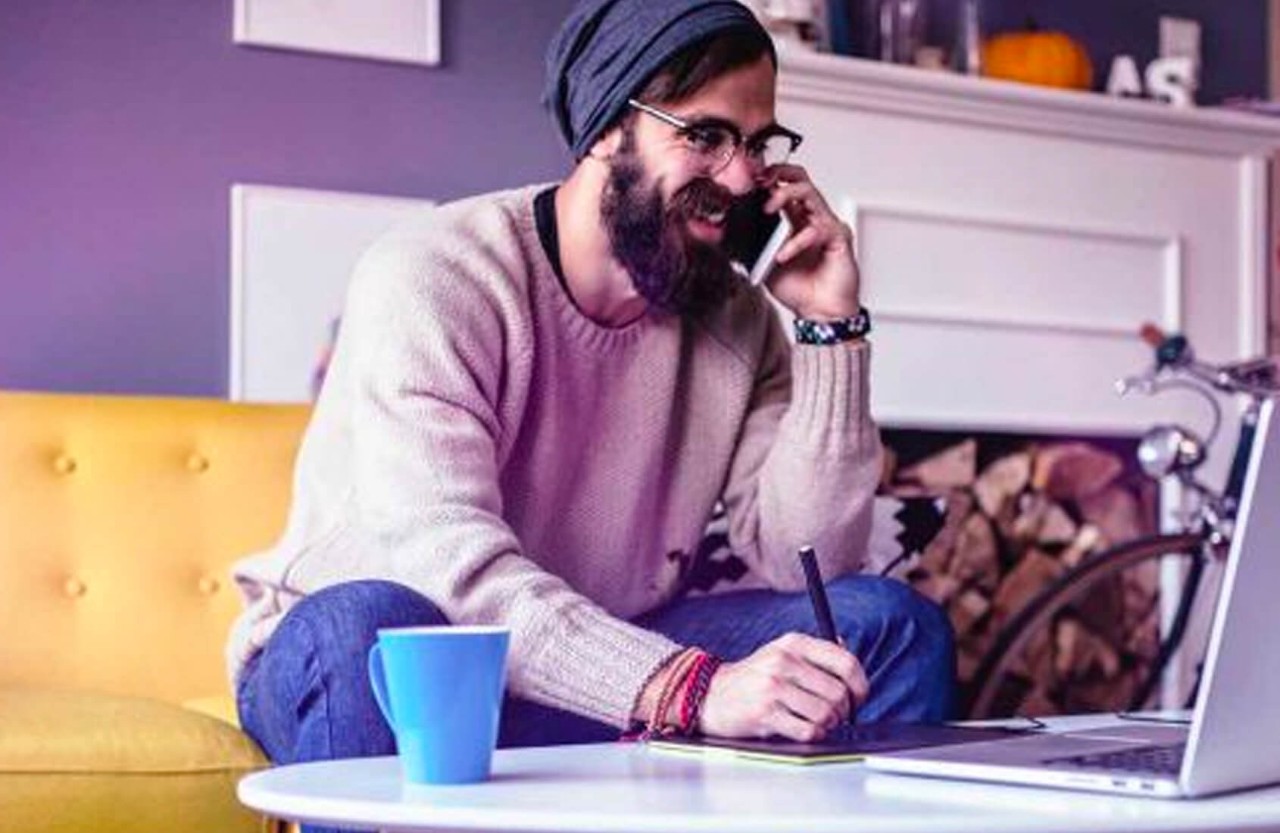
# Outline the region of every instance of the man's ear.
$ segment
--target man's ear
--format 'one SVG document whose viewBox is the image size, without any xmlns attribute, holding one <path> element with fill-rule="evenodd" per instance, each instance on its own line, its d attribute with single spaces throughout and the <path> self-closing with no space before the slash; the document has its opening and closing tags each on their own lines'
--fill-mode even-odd
<svg viewBox="0 0 1280 833">
<path fill-rule="evenodd" d="M 587 155 L 592 158 L 599 160 L 607 160 L 613 157 L 621 147 L 623 138 L 623 130 L 620 124 L 610 128 L 597 139 L 593 144 Z"/>
</svg>

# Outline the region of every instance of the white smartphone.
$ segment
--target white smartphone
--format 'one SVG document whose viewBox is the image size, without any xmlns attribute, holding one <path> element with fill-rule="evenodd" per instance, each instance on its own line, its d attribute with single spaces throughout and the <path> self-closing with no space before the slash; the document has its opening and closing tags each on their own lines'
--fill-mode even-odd
<svg viewBox="0 0 1280 833">
<path fill-rule="evenodd" d="M 766 213 L 763 208 L 770 195 L 766 189 L 759 189 L 738 202 L 730 211 L 726 224 L 725 249 L 736 271 L 753 285 L 758 285 L 766 279 L 773 267 L 778 252 L 791 233 L 791 226 L 784 213 Z"/>
</svg>

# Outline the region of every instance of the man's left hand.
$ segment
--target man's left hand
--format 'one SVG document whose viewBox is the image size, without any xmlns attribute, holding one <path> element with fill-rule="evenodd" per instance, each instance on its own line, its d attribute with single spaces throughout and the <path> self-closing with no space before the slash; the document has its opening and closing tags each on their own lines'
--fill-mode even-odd
<svg viewBox="0 0 1280 833">
<path fill-rule="evenodd" d="M 835 320 L 856 315 L 860 307 L 860 272 L 854 253 L 854 237 L 850 227 L 836 216 L 803 167 L 792 165 L 778 165 L 766 171 L 764 184 L 772 193 L 764 208 L 768 212 L 784 211 L 792 226 L 792 234 L 778 252 L 774 268 L 765 283 L 775 298 L 799 317 L 814 320 Z"/>
</svg>

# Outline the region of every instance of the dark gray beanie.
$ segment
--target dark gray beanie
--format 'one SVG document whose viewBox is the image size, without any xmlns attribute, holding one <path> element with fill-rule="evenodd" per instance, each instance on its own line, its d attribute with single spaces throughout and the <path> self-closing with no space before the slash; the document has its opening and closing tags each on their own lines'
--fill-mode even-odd
<svg viewBox="0 0 1280 833">
<path fill-rule="evenodd" d="M 543 102 L 550 110 L 561 133 L 576 158 L 582 158 L 602 133 L 616 120 L 630 99 L 648 79 L 681 49 L 708 36 L 736 28 L 756 28 L 768 42 L 768 37 L 752 12 L 737 0 L 580 0 L 550 44 L 547 56 L 547 76 Z"/>
</svg>

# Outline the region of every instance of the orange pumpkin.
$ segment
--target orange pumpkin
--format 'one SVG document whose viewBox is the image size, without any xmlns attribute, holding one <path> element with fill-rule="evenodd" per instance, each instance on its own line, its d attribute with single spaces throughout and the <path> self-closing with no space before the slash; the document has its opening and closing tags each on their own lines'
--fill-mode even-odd
<svg viewBox="0 0 1280 833">
<path fill-rule="evenodd" d="M 985 76 L 1037 85 L 1070 89 L 1088 90 L 1092 87 L 1093 71 L 1089 55 L 1083 46 L 1066 34 L 1059 32 L 1030 30 L 1005 33 L 991 37 L 983 44 L 982 59 L 982 71 Z"/>
</svg>

